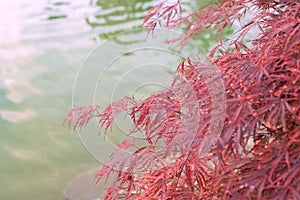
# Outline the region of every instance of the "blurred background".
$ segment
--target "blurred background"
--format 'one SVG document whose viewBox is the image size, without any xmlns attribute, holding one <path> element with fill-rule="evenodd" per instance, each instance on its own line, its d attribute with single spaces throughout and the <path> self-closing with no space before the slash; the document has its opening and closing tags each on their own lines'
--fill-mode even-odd
<svg viewBox="0 0 300 200">
<path fill-rule="evenodd" d="M 101 165 L 85 149 L 76 133 L 70 131 L 62 125 L 62 121 L 71 107 L 72 101 L 72 89 L 77 70 L 86 56 L 95 46 L 114 34 L 140 26 L 146 13 L 155 2 L 148 0 L 100 0 L 96 1 L 82 0 L 34 0 L 28 1 L 14 0 L 0 2 L 0 119 L 0 199 L 6 200 L 23 199 L 41 199 L 45 200 L 64 199 L 63 194 L 64 189 L 72 178 L 85 171 Z M 193 1 L 185 1 L 185 11 L 192 10 L 199 4 Z M 209 45 L 209 38 L 206 34 L 205 45 Z M 116 40 L 114 42 L 124 45 L 121 41 Z M 99 151 L 104 151 L 100 146 Z"/>
</svg>

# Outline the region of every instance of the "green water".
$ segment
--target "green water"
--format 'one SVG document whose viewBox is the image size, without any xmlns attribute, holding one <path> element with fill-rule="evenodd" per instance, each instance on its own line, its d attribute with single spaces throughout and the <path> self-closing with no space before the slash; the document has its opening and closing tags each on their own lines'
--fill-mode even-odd
<svg viewBox="0 0 300 200">
<path fill-rule="evenodd" d="M 81 172 L 99 165 L 99 162 L 88 153 L 81 143 L 79 137 L 61 124 L 72 103 L 72 87 L 78 68 L 88 53 L 98 44 L 112 35 L 140 25 L 146 12 L 152 5 L 151 1 L 123 0 L 102 0 L 96 1 L 78 0 L 74 1 L 44 0 L 23 1 L 11 0 L 1 2 L 0 11 L 0 136 L 0 199 L 6 200 L 23 199 L 41 199 L 45 200 L 62 199 L 62 191 L 70 179 Z M 89 87 L 89 83 L 85 82 L 82 87 Z M 103 98 L 105 103 L 105 94 L 101 94 Z M 113 41 L 117 43 L 121 41 Z"/>
</svg>

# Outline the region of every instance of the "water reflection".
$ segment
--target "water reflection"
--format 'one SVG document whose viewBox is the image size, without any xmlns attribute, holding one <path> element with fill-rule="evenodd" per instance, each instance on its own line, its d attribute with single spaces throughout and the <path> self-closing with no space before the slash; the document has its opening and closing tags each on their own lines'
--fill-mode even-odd
<svg viewBox="0 0 300 200">
<path fill-rule="evenodd" d="M 14 103 L 19 103 L 23 102 L 26 98 L 31 96 L 34 95 L 41 95 L 42 92 L 35 86 L 32 84 L 30 79 L 34 78 L 33 77 L 45 72 L 46 70 L 45 68 L 41 67 L 33 67 L 29 69 L 25 70 L 15 66 L 3 66 L 0 70 L 0 74 L 3 85 L 3 87 L 7 90 L 7 94 L 6 95 L 7 99 Z"/>
<path fill-rule="evenodd" d="M 23 121 L 28 120 L 34 117 L 37 117 L 37 114 L 33 111 L 32 110 L 27 108 L 27 109 L 20 111 L 4 110 L 0 110 L 0 116 L 4 119 L 11 122 L 16 123 Z"/>
<path fill-rule="evenodd" d="M 70 133 L 61 123 L 71 104 L 72 87 L 76 73 L 82 61 L 92 48 L 112 35 L 141 26 L 144 16 L 153 3 L 151 0 L 99 0 L 95 1 L 83 0 L 34 0 L 28 1 L 10 0 L 1 2 L 0 11 L 0 68 L 0 165 L 0 199 L 41 199 L 46 200 L 61 199 L 61 192 L 71 178 L 80 172 L 99 165 L 85 150 L 75 135 Z M 116 38 L 117 45 L 133 42 L 136 38 L 131 35 L 124 35 Z M 139 61 L 130 59 L 133 55 L 129 53 L 126 57 L 129 64 Z M 111 54 L 117 49 L 105 49 L 105 53 Z M 88 81 L 83 83 L 82 87 L 90 88 L 91 86 Z M 133 76 L 133 82 L 144 78 L 141 76 Z M 112 81 L 113 74 L 107 78 Z M 108 94 L 101 94 L 105 99 Z M 96 140 L 101 138 L 96 136 Z"/>
<path fill-rule="evenodd" d="M 1 1 L 0 14 L 0 135 L 0 169 L 0 199 L 42 199 L 46 200 L 61 199 L 63 189 L 69 180 L 79 172 L 98 165 L 86 152 L 83 148 L 75 134 L 71 134 L 67 129 L 61 126 L 62 119 L 70 106 L 70 99 L 75 73 L 83 58 L 95 44 L 91 39 L 92 34 L 84 19 L 85 13 L 89 13 L 93 9 L 87 0 L 63 1 L 67 3 L 50 0 L 36 0 L 28 1 L 11 0 Z M 67 16 L 63 18 L 58 16 Z"/>
<path fill-rule="evenodd" d="M 71 13 L 67 11 L 74 5 L 71 6 L 70 4 L 72 3 L 68 2 L 64 2 L 60 1 L 56 2 L 50 2 L 52 1 L 48 2 L 47 3 L 45 6 L 45 11 L 49 14 L 46 19 L 49 20 L 54 20 L 61 19 L 69 17 L 66 15 Z"/>
<path fill-rule="evenodd" d="M 128 29 L 141 27 L 142 22 L 146 14 L 147 10 L 149 10 L 154 3 L 150 0 L 142 0 L 144 1 L 136 0 L 98 0 L 90 3 L 94 6 L 97 6 L 98 9 L 91 15 L 86 16 L 85 20 L 88 25 L 93 28 L 99 38 L 103 40 L 110 38 L 112 35 L 121 34 L 119 35 L 125 34 L 124 31 L 126 32 Z M 119 40 L 116 38 L 115 42 L 127 44 L 130 41 Z"/>
</svg>

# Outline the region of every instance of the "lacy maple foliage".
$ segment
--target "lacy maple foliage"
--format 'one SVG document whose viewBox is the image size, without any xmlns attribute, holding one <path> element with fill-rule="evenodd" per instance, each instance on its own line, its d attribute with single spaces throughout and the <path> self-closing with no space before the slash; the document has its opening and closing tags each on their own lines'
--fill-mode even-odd
<svg viewBox="0 0 300 200">
<path fill-rule="evenodd" d="M 69 126 L 75 121 L 75 127 L 83 127 L 93 116 L 99 119 L 100 126 L 107 132 L 118 113 L 126 111 L 134 123 L 131 133 L 144 132 L 144 146 L 136 146 L 134 141 L 123 141 L 112 155 L 112 159 L 104 165 L 95 178 L 100 180 L 114 173 L 118 174 L 113 187 L 108 188 L 104 199 L 279 199 L 300 199 L 300 2 L 296 0 L 221 0 L 207 5 L 184 17 L 180 17 L 181 10 L 180 1 L 177 1 L 164 1 L 151 9 L 145 19 L 144 25 L 154 32 L 157 25 L 169 28 L 184 26 L 185 34 L 177 40 L 184 45 L 187 40 L 208 29 L 214 31 L 218 38 L 224 28 L 232 26 L 237 20 L 247 20 L 241 28 L 235 33 L 237 37 L 225 45 L 221 41 L 210 53 L 212 62 L 220 72 L 224 84 L 226 109 L 224 122 L 217 143 L 207 150 L 203 150 L 211 134 L 212 112 L 216 113 L 210 89 L 201 72 L 212 67 L 197 61 L 193 61 L 188 58 L 179 64 L 173 82 L 168 89 L 156 93 L 141 101 L 126 97 L 110 105 L 102 112 L 96 107 L 75 107 L 65 119 Z M 250 41 L 245 41 L 245 37 L 253 29 L 256 33 Z M 128 148 L 135 149 L 132 153 L 126 152 Z M 210 77 L 211 83 L 217 77 Z M 252 13 L 244 19 L 248 12 Z"/>
</svg>

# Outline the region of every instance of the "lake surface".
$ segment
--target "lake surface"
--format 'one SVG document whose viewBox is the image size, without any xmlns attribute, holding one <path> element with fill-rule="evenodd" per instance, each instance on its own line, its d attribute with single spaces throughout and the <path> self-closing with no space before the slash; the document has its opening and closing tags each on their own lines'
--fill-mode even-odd
<svg viewBox="0 0 300 200">
<path fill-rule="evenodd" d="M 1 18 L 0 23 L 0 135 L 0 199 L 12 200 L 17 199 L 41 199 L 45 200 L 62 199 L 62 191 L 71 178 L 82 172 L 100 165 L 99 159 L 102 155 L 107 156 L 109 150 L 94 140 L 102 141 L 103 137 L 98 137 L 97 132 L 91 132 L 86 136 L 74 133 L 61 125 L 64 118 L 72 104 L 72 94 L 75 77 L 80 77 L 74 92 L 75 103 L 84 104 L 89 102 L 93 103 L 85 93 L 91 85 L 89 76 L 101 68 L 102 57 L 112 57 L 117 51 L 136 39 L 134 35 L 144 33 L 139 31 L 130 34 L 120 34 L 123 31 L 131 30 L 140 26 L 147 10 L 153 5 L 153 1 L 121 0 L 100 0 L 96 1 L 78 0 L 74 1 L 44 0 L 22 1 L 10 0 L 1 2 L 0 11 Z M 172 57 L 162 56 L 155 51 L 148 54 L 138 52 L 126 55 L 121 59 L 114 62 L 101 81 L 102 87 L 98 87 L 95 97 L 97 103 L 104 105 L 125 95 L 130 95 L 134 91 L 142 97 L 162 87 L 154 84 L 148 86 L 137 88 L 145 79 L 150 80 L 158 74 L 169 75 L 159 79 L 169 82 L 178 61 Z M 149 58 L 156 57 L 151 61 L 168 63 L 168 68 L 152 70 L 148 68 L 141 68 L 133 73 L 125 73 L 131 71 L 126 66 L 140 66 L 142 56 Z M 107 39 L 119 33 L 120 37 L 116 37 L 109 43 L 102 43 Z M 111 141 L 118 142 L 119 135 L 111 137 Z M 195 5 L 187 3 L 186 9 L 191 9 Z M 81 65 L 83 70 L 81 74 L 77 74 Z M 94 47 L 102 46 L 98 52 Z M 125 66 L 118 71 L 117 66 Z M 112 84 L 119 80 L 119 85 Z M 123 125 L 120 121 L 121 130 Z M 90 59 L 86 59 L 88 54 Z"/>
</svg>

